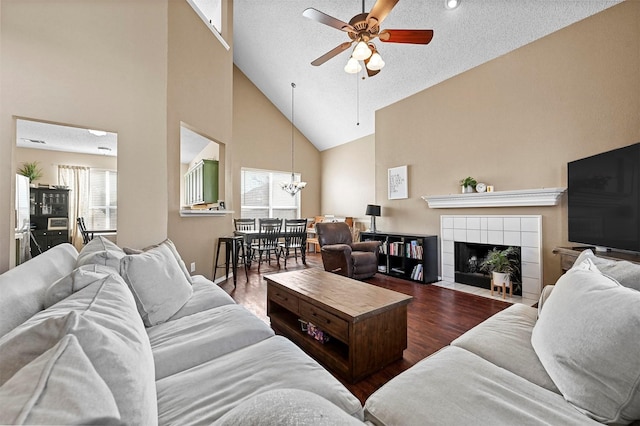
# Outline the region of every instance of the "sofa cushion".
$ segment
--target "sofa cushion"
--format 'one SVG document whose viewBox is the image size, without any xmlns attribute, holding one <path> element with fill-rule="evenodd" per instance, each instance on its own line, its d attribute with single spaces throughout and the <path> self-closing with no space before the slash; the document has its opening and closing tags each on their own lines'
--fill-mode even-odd
<svg viewBox="0 0 640 426">
<path fill-rule="evenodd" d="M 218 426 L 270 425 L 287 426 L 334 426 L 339 425 L 343 426 L 358 425 L 362 426 L 363 422 L 347 414 L 325 399 L 311 392 L 295 389 L 278 389 L 260 394 L 246 400 L 212 424 Z"/>
<path fill-rule="evenodd" d="M 565 398 L 579 410 L 599 421 L 607 423 L 627 423 L 640 418 L 640 326 L 640 292 L 619 285 L 597 271 L 573 268 L 557 281 L 554 291 L 547 301 L 533 330 L 532 344 L 546 370 Z"/>
<path fill-rule="evenodd" d="M 243 307 L 235 304 L 212 309 L 181 318 L 174 321 L 169 321 L 147 329 L 154 357 L 156 374 L 156 380 L 185 370 L 241 348 L 258 342 L 274 335 L 270 327 Z"/>
<path fill-rule="evenodd" d="M 211 423 L 247 399 L 269 390 L 280 389 L 306 390 L 321 396 L 333 403 L 348 414 L 362 419 L 362 408 L 360 402 L 337 380 L 327 371 L 286 338 L 279 336 L 274 336 L 253 345 L 243 348 L 187 370 L 164 378 L 156 382 L 158 397 L 159 423 L 189 425 Z"/>
<path fill-rule="evenodd" d="M 459 347 L 449 346 L 421 361 L 388 382 L 368 398 L 365 404 L 365 419 L 376 425 L 401 425 L 405 426 L 490 424 L 495 425 L 581 425 L 598 424 L 576 410 L 564 400 L 562 396 L 538 386 Z"/>
<path fill-rule="evenodd" d="M 48 309 L 41 312 L 0 339 L 0 384 L 4 382 L 27 364 L 52 347 L 67 334 L 75 335 L 85 353 L 114 396 L 123 422 L 127 424 L 154 424 L 157 419 L 157 406 L 155 390 L 153 357 L 147 335 L 130 292 L 120 276 L 113 274 L 91 284 Z"/>
<path fill-rule="evenodd" d="M 531 334 L 537 318 L 537 309 L 521 304 L 515 304 L 496 314 L 453 341 L 451 345 L 463 348 L 481 357 L 490 362 L 551 391 L 559 393 L 557 388 L 545 370 L 531 344 Z"/>
<path fill-rule="evenodd" d="M 75 292 L 100 279 L 114 273 L 113 269 L 105 266 L 94 264 L 87 264 L 74 269 L 71 273 L 59 279 L 49 286 L 45 292 L 44 305 L 45 309 L 66 298 Z"/>
<path fill-rule="evenodd" d="M 120 273 L 127 283 L 133 294 L 139 312 L 146 326 L 152 326 L 167 320 L 179 310 L 189 299 L 193 292 L 191 285 L 186 279 L 173 254 L 167 245 L 160 245 L 141 254 L 124 256 L 121 262 Z"/>
<path fill-rule="evenodd" d="M 0 388 L 0 424 L 120 424 L 120 417 L 115 400 L 106 384 L 98 374 L 80 346 L 76 337 L 72 335 L 67 335 L 51 348 L 20 370 Z"/>
<path fill-rule="evenodd" d="M 201 275 L 192 276 L 193 280 L 192 288 L 193 293 L 184 305 L 173 315 L 169 319 L 169 321 L 174 320 L 203 311 L 225 305 L 235 304 L 235 301 L 220 287 Z"/>
<path fill-rule="evenodd" d="M 123 249 L 124 253 L 128 255 L 141 254 L 153 248 L 163 245 L 167 246 L 171 251 L 174 256 L 187 280 L 192 284 L 193 282 L 192 277 L 187 268 L 183 260 L 179 254 L 174 244 L 171 240 L 167 238 L 159 244 L 155 244 L 147 247 L 141 250 L 125 247 Z"/>
<path fill-rule="evenodd" d="M 77 267 L 89 264 L 98 264 L 112 268 L 116 271 L 118 271 L 120 267 L 120 261 L 125 255 L 124 251 L 114 243 L 108 239 L 102 236 L 98 236 L 89 241 L 82 249 L 78 255 L 76 266 Z"/>
<path fill-rule="evenodd" d="M 574 263 L 574 266 L 578 266 L 583 265 L 585 260 L 590 260 L 602 274 L 607 276 L 613 279 L 623 286 L 635 289 L 640 291 L 640 265 L 628 261 L 622 260 L 616 261 L 616 260 L 601 258 L 597 256 L 589 249 L 582 251 Z"/>
<path fill-rule="evenodd" d="M 71 244 L 61 244 L 46 251 L 42 254 L 0 275 L 0 337 L 4 335 L 33 316 L 44 308 L 45 291 L 56 280 L 67 275 L 74 269 L 78 253 Z"/>
</svg>

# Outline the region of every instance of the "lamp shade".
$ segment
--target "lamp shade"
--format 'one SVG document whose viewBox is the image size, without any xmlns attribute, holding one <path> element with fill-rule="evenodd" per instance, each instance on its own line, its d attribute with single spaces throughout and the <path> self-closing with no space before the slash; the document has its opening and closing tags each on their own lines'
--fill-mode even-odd
<svg viewBox="0 0 640 426">
<path fill-rule="evenodd" d="M 368 204 L 366 210 L 366 215 L 375 216 L 381 216 L 381 207 L 378 205 L 374 205 Z"/>
</svg>

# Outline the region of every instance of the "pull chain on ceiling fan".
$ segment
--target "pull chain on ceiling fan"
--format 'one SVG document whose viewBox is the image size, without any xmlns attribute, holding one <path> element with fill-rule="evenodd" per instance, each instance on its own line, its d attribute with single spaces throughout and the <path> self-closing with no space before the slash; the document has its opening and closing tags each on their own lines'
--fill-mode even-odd
<svg viewBox="0 0 640 426">
<path fill-rule="evenodd" d="M 355 43 L 357 43 L 345 68 L 346 73 L 358 73 L 363 69 L 359 61 L 363 62 L 369 77 L 376 75 L 384 67 L 385 63 L 372 41 L 376 38 L 385 43 L 427 44 L 433 39 L 433 30 L 387 29 L 380 31 L 380 25 L 399 0 L 377 0 L 368 15 L 364 10 L 364 0 L 361 3 L 363 12 L 355 16 L 347 23 L 326 14 L 313 8 L 306 9 L 303 13 L 305 17 L 347 33 L 351 40 L 343 43 L 311 62 L 313 66 L 318 66 L 348 49 Z"/>
</svg>

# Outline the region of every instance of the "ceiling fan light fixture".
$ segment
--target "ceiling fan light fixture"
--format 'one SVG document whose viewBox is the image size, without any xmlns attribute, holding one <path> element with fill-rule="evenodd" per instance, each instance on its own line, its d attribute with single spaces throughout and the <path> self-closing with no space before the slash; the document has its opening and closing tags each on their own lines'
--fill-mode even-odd
<svg viewBox="0 0 640 426">
<path fill-rule="evenodd" d="M 350 74 L 355 74 L 361 71 L 362 67 L 358 61 L 358 60 L 353 57 L 351 57 L 348 61 L 344 68 L 344 71 Z"/>
<path fill-rule="evenodd" d="M 445 0 L 445 7 L 450 10 L 457 8 L 460 4 L 460 0 Z"/>
<path fill-rule="evenodd" d="M 382 58 L 380 54 L 378 52 L 374 52 L 376 53 L 373 53 L 368 62 L 366 66 L 369 70 L 373 71 L 377 71 L 382 69 L 385 65 L 385 63 Z"/>
<path fill-rule="evenodd" d="M 357 60 L 363 60 L 367 59 L 371 56 L 372 52 L 368 45 L 368 44 L 363 41 L 359 41 L 353 51 L 352 56 L 354 58 Z"/>
</svg>

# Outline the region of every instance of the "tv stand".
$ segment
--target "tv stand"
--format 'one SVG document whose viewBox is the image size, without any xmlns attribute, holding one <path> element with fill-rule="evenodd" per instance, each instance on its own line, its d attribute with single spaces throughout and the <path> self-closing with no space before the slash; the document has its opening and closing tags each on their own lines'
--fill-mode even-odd
<svg viewBox="0 0 640 426">
<path fill-rule="evenodd" d="M 570 269 L 581 252 L 587 249 L 591 249 L 597 257 L 614 260 L 625 260 L 634 263 L 640 264 L 640 253 L 635 253 L 623 252 L 612 250 L 608 250 L 604 252 L 594 250 L 594 248 L 589 246 L 581 246 L 577 247 L 557 247 L 553 249 L 553 253 L 560 256 L 561 262 L 561 266 L 563 273 Z"/>
</svg>

